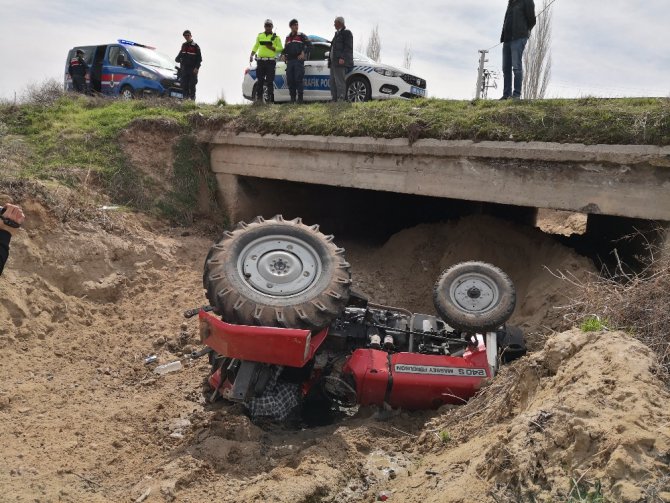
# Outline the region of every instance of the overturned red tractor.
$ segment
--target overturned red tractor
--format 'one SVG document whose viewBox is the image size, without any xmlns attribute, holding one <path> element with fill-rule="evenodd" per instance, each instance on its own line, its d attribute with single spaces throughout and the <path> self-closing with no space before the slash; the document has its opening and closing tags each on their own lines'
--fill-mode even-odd
<svg viewBox="0 0 670 503">
<path fill-rule="evenodd" d="M 278 421 L 299 417 L 306 409 L 328 411 L 359 405 L 381 405 L 412 410 L 434 408 L 444 404 L 462 404 L 475 394 L 485 379 L 493 378 L 500 365 L 526 354 L 521 330 L 506 324 L 515 307 L 515 288 L 506 274 L 493 265 L 480 262 L 466 262 L 452 266 L 440 275 L 432 292 L 438 316 L 413 313 L 401 308 L 374 304 L 351 289 L 350 265 L 345 261 L 344 250 L 333 244 L 333 237 L 322 234 L 317 225 L 307 226 L 300 219 L 286 220 L 278 215 L 271 219 L 257 218 L 249 224 L 241 223 L 211 248 L 205 264 L 203 281 L 210 307 L 199 310 L 201 340 L 210 350 L 212 397 L 243 403 L 253 420 L 263 418 Z"/>
</svg>

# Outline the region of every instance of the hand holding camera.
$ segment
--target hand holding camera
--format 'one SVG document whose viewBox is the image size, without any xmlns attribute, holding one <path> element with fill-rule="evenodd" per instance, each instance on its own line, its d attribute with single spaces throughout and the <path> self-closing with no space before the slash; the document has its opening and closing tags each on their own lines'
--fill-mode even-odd
<svg viewBox="0 0 670 503">
<path fill-rule="evenodd" d="M 6 230 L 13 234 L 13 232 L 21 226 L 25 219 L 25 216 L 20 207 L 12 204 L 7 204 L 3 207 L 0 207 L 0 230 Z"/>
</svg>

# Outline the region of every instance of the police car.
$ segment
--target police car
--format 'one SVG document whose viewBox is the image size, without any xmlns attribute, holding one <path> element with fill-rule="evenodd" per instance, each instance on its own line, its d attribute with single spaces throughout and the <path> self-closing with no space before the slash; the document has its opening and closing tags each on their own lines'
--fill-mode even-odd
<svg viewBox="0 0 670 503">
<path fill-rule="evenodd" d="M 426 80 L 408 73 L 404 70 L 378 63 L 354 50 L 354 67 L 346 75 L 346 96 L 348 101 L 367 101 L 373 99 L 426 97 Z M 322 37 L 311 35 L 309 37 L 313 45 L 309 60 L 305 60 L 304 101 L 327 101 L 331 99 L 328 60 L 327 54 L 330 48 L 330 42 Z M 289 102 L 290 96 L 286 76 L 286 64 L 278 60 L 274 84 L 274 102 Z M 245 99 L 252 100 L 258 85 L 256 74 L 256 66 L 254 62 L 245 72 L 242 89 Z"/>
<path fill-rule="evenodd" d="M 87 76 L 87 84 L 89 91 L 104 95 L 121 97 L 127 99 L 144 96 L 169 96 L 177 98 L 183 98 L 181 86 L 177 74 L 177 69 L 173 60 L 149 46 L 126 40 L 119 39 L 116 43 L 88 46 L 79 46 L 71 48 L 66 59 L 64 79 L 64 90 L 69 91 L 73 90 L 72 80 L 68 73 L 69 62 L 75 55 L 77 50 L 82 50 L 89 69 Z"/>
</svg>

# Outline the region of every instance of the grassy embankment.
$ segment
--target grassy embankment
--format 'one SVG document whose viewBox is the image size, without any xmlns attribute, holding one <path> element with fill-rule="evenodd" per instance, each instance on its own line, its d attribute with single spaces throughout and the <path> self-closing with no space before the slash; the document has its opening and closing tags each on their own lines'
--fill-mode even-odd
<svg viewBox="0 0 670 503">
<path fill-rule="evenodd" d="M 477 102 L 433 100 L 374 102 L 353 105 L 324 103 L 301 106 L 196 106 L 192 103 L 155 100 L 120 101 L 68 96 L 55 94 L 43 99 L 34 99 L 20 105 L 0 104 L 0 161 L 3 173 L 1 179 L 39 179 L 74 187 L 84 182 L 97 184 L 115 203 L 152 211 L 180 221 L 197 198 L 198 186 L 195 175 L 207 176 L 207 151 L 194 138 L 198 130 L 226 127 L 230 130 L 247 132 L 357 136 L 451 139 L 541 141 L 586 143 L 670 145 L 670 99 L 612 99 L 549 100 L 533 102 L 513 102 L 483 101 Z M 128 162 L 118 143 L 122 131 L 138 120 L 148 127 L 180 134 L 174 150 L 174 191 L 159 198 L 147 197 L 146 178 Z"/>
</svg>

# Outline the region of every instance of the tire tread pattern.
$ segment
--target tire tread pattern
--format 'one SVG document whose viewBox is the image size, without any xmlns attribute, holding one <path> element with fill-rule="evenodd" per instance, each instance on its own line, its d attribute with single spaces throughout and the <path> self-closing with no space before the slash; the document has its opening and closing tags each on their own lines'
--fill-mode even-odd
<svg viewBox="0 0 670 503">
<path fill-rule="evenodd" d="M 470 332 L 479 332 L 494 331 L 508 320 L 515 308 L 516 302 L 516 292 L 513 282 L 506 273 L 499 268 L 491 264 L 477 261 L 470 261 L 456 264 L 445 270 L 436 281 L 433 292 L 433 299 L 436 310 L 442 319 L 455 329 Z M 498 303 L 490 309 L 482 313 L 471 312 L 459 307 L 450 301 L 449 291 L 453 282 L 464 274 L 469 272 L 484 275 L 496 284 L 500 297 Z"/>
<path fill-rule="evenodd" d="M 344 310 L 350 294 L 351 280 L 350 264 L 344 259 L 344 250 L 333 243 L 333 236 L 327 236 L 320 232 L 318 225 L 306 226 L 300 218 L 285 220 L 280 214 L 270 219 L 256 217 L 251 223 L 239 222 L 233 231 L 225 231 L 221 240 L 211 247 L 204 265 L 203 282 L 208 300 L 226 322 L 249 325 L 317 330 L 326 327 Z M 238 257 L 236 250 L 241 247 L 240 242 L 247 235 L 261 236 L 265 229 L 270 233 L 277 233 L 280 228 L 296 238 L 305 237 L 320 255 L 323 269 L 321 274 L 329 276 L 327 281 L 318 279 L 315 287 L 295 297 L 286 299 L 266 297 L 245 286 L 236 268 Z"/>
</svg>

